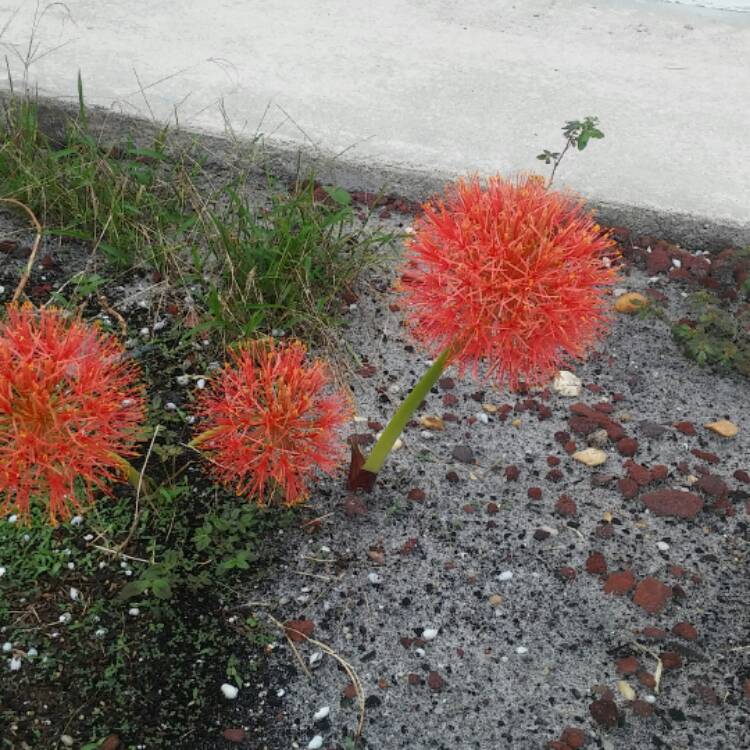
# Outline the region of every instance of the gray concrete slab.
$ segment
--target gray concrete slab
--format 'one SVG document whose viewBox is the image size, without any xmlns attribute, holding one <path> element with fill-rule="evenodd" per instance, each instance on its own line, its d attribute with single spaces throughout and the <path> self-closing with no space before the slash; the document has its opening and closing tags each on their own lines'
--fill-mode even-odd
<svg viewBox="0 0 750 750">
<path fill-rule="evenodd" d="M 541 168 L 535 154 L 559 146 L 562 122 L 590 114 L 599 116 L 607 138 L 565 162 L 559 180 L 600 204 L 661 217 L 663 227 L 692 221 L 693 235 L 729 228 L 727 240 L 750 241 L 750 176 L 746 127 L 750 117 L 750 14 L 643 0 L 523 0 L 380 0 L 376 3 L 352 3 L 345 0 L 179 0 L 116 2 L 112 0 L 72 0 L 47 6 L 34 0 L 0 1 L 1 38 L 16 86 L 25 78 L 41 95 L 74 101 L 78 69 L 82 72 L 88 104 L 161 121 L 178 119 L 181 126 L 220 135 L 229 124 L 238 135 L 264 134 L 273 144 L 302 145 L 315 153 L 344 154 L 348 164 L 440 178 L 470 171 L 510 173 Z"/>
</svg>

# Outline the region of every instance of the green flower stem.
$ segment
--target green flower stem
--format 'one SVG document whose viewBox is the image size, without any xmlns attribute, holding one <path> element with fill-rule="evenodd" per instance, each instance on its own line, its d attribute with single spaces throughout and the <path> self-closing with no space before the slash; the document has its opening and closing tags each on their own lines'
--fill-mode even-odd
<svg viewBox="0 0 750 750">
<path fill-rule="evenodd" d="M 443 372 L 450 359 L 454 347 L 449 347 L 444 350 L 418 382 L 399 407 L 383 431 L 368 457 L 362 469 L 373 474 L 377 474 L 409 420 Z"/>
</svg>

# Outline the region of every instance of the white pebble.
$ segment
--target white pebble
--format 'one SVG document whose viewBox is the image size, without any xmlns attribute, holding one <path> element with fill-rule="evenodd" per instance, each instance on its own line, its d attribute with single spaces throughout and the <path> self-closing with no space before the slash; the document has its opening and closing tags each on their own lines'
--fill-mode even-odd
<svg viewBox="0 0 750 750">
<path fill-rule="evenodd" d="M 67 612 L 62 614 L 61 614 L 58 619 L 59 623 L 65 624 L 69 623 L 71 621 L 72 617 L 71 613 Z"/>
<path fill-rule="evenodd" d="M 128 614 L 131 616 L 137 616 L 141 613 L 138 607 L 133 607 L 128 610 Z"/>
<path fill-rule="evenodd" d="M 221 686 L 221 691 L 224 696 L 227 700 L 233 700 L 237 698 L 239 691 L 237 687 L 230 684 L 226 683 Z"/>
<path fill-rule="evenodd" d="M 376 573 L 372 572 L 368 574 L 368 578 L 369 582 L 373 585 L 377 585 L 383 582 L 382 576 Z"/>
<path fill-rule="evenodd" d="M 61 743 L 65 746 L 67 747 L 71 747 L 73 746 L 74 742 L 73 738 L 68 735 L 64 734 L 60 738 Z"/>
<path fill-rule="evenodd" d="M 100 628 L 95 631 L 95 636 L 100 638 L 104 636 L 107 632 L 105 628 Z"/>
<path fill-rule="evenodd" d="M 321 721 L 329 716 L 330 712 L 330 706 L 323 706 L 319 710 L 315 712 L 313 718 L 315 722 Z"/>
<path fill-rule="evenodd" d="M 322 651 L 316 651 L 310 655 L 309 660 L 309 664 L 311 668 L 315 668 L 319 666 L 322 661 L 323 655 Z"/>
<path fill-rule="evenodd" d="M 518 646 L 516 649 L 516 653 L 520 655 L 522 655 L 528 653 L 528 648 L 523 646 Z"/>
<path fill-rule="evenodd" d="M 438 634 L 438 630 L 434 628 L 425 628 L 422 633 L 422 639 L 426 641 L 430 641 L 435 639 Z"/>
<path fill-rule="evenodd" d="M 656 544 L 657 547 L 660 551 L 665 552 L 669 550 L 671 546 L 667 543 L 662 541 L 658 541 Z"/>
<path fill-rule="evenodd" d="M 656 702 L 656 698 L 654 695 L 648 694 L 644 697 L 645 701 L 652 704 Z"/>
<path fill-rule="evenodd" d="M 8 523 L 15 524 L 17 520 L 17 515 L 13 514 L 7 519 L 8 521 Z"/>
<path fill-rule="evenodd" d="M 498 575 L 497 578 L 500 581 L 508 581 L 512 579 L 514 574 L 510 571 L 504 571 Z"/>
<path fill-rule="evenodd" d="M 682 264 L 681 260 L 677 259 L 678 258 L 673 258 L 672 261 L 672 265 L 676 268 L 681 268 Z"/>
<path fill-rule="evenodd" d="M 74 601 L 78 601 L 80 597 L 80 592 L 77 588 L 71 587 L 69 591 L 69 595 L 70 599 Z"/>
<path fill-rule="evenodd" d="M 283 697 L 285 694 L 285 690 L 282 688 L 281 688 L 277 690 L 276 695 L 279 698 Z"/>
<path fill-rule="evenodd" d="M 206 380 L 203 378 L 199 378 L 196 384 L 198 389 L 204 389 L 206 385 Z"/>
<path fill-rule="evenodd" d="M 9 662 L 10 671 L 20 671 L 22 664 L 21 659 L 17 657 L 13 657 Z"/>
<path fill-rule="evenodd" d="M 156 322 L 155 322 L 153 326 L 153 331 L 157 331 L 161 330 L 165 328 L 167 324 L 167 320 L 160 320 Z"/>
<path fill-rule="evenodd" d="M 0 566 L 0 577 L 3 577 L 6 573 L 6 568 L 2 566 Z"/>
<path fill-rule="evenodd" d="M 140 330 L 140 335 L 145 338 L 147 338 L 150 334 L 149 327 L 145 327 Z"/>
<path fill-rule="evenodd" d="M 2 647 L 2 651 L 5 653 L 9 653 L 12 649 L 13 647 L 11 642 L 5 642 Z"/>
<path fill-rule="evenodd" d="M 165 410 L 170 411 L 175 411 L 177 408 L 176 404 L 172 402 L 167 402 L 165 405 Z"/>
<path fill-rule="evenodd" d="M 66 566 L 69 570 L 74 570 L 75 568 L 75 563 L 71 562 L 68 562 Z"/>
<path fill-rule="evenodd" d="M 488 424 L 489 422 L 489 418 L 487 414 L 483 412 L 480 412 L 475 415 L 478 422 L 482 423 L 483 424 Z"/>
<path fill-rule="evenodd" d="M 424 657 L 426 653 L 424 649 L 420 648 L 416 648 L 418 649 L 415 649 L 415 654 L 420 658 Z"/>
<path fill-rule="evenodd" d="M 309 750 L 319 750 L 323 745 L 323 738 L 321 735 L 317 735 L 308 743 L 307 748 Z"/>
<path fill-rule="evenodd" d="M 38 652 L 36 648 L 32 647 L 30 647 L 27 652 L 27 657 L 30 658 L 35 658 L 38 654 Z"/>
<path fill-rule="evenodd" d="M 71 520 L 71 525 L 74 526 L 79 526 L 83 521 L 83 517 L 79 515 L 75 515 Z"/>
<path fill-rule="evenodd" d="M 1 295 L 5 293 L 5 287 L 1 285 L 0 286 L 0 295 Z"/>
</svg>

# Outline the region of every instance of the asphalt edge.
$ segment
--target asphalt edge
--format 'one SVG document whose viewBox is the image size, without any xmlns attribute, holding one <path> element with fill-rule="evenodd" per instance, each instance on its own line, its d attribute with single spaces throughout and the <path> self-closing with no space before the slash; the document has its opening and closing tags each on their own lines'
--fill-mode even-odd
<svg viewBox="0 0 750 750">
<path fill-rule="evenodd" d="M 341 154 L 326 152 L 313 144 L 302 145 L 275 138 L 266 138 L 262 133 L 237 135 L 228 127 L 223 135 L 179 127 L 168 127 L 168 145 L 176 149 L 198 144 L 207 160 L 207 165 L 221 169 L 242 164 L 286 179 L 312 170 L 319 181 L 337 185 L 346 189 L 398 195 L 411 201 L 421 202 L 443 189 L 445 184 L 460 175 L 425 170 L 400 164 L 371 163 L 356 159 L 353 149 Z M 678 244 L 689 250 L 717 251 L 731 246 L 742 247 L 750 246 L 750 209 L 747 222 L 737 222 L 686 213 L 661 211 L 645 205 L 631 205 L 597 200 L 595 196 L 586 199 L 602 225 L 628 227 L 633 237 L 646 236 Z M 104 144 L 121 143 L 129 138 L 138 145 L 147 146 L 163 128 L 164 124 L 98 107 L 86 108 L 89 124 Z M 54 142 L 62 142 L 67 120 L 78 115 L 78 107 L 63 100 L 38 97 L 37 101 L 41 131 Z M 7 103 L 10 93 L 0 91 L 0 100 Z"/>
</svg>

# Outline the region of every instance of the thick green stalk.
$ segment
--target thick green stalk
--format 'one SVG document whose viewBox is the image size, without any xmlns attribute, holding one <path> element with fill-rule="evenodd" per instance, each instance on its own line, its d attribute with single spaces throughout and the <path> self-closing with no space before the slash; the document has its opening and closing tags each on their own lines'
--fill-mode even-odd
<svg viewBox="0 0 750 750">
<path fill-rule="evenodd" d="M 452 347 L 448 347 L 436 360 L 414 387 L 399 407 L 383 431 L 368 457 L 362 469 L 376 475 L 385 461 L 397 439 L 414 413 L 443 372 L 450 358 L 452 351 Z"/>
</svg>

